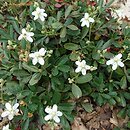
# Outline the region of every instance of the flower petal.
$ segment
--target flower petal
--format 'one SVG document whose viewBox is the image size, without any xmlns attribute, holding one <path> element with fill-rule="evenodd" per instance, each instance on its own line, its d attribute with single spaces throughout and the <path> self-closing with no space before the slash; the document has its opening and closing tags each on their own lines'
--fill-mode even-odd
<svg viewBox="0 0 130 130">
<path fill-rule="evenodd" d="M 112 69 L 115 70 L 116 70 L 118 66 L 117 63 L 115 63 L 112 65 Z"/>
<path fill-rule="evenodd" d="M 82 69 L 82 75 L 86 75 L 86 69 Z"/>
<path fill-rule="evenodd" d="M 13 110 L 16 110 L 18 108 L 19 104 L 20 103 L 16 103 L 15 105 L 14 103 Z"/>
<path fill-rule="evenodd" d="M 60 122 L 60 118 L 58 116 L 54 116 L 53 119 L 56 123 L 59 123 Z"/>
<path fill-rule="evenodd" d="M 27 32 L 27 35 L 30 36 L 34 36 L 34 33 L 32 32 Z"/>
<path fill-rule="evenodd" d="M 56 115 L 58 116 L 62 116 L 63 114 L 63 113 L 59 111 L 58 110 Z"/>
<path fill-rule="evenodd" d="M 14 115 L 10 113 L 8 116 L 8 119 L 11 120 L 14 118 Z"/>
<path fill-rule="evenodd" d="M 89 21 L 86 21 L 85 25 L 88 27 L 89 27 Z"/>
<path fill-rule="evenodd" d="M 85 65 L 85 69 L 88 70 L 90 70 L 91 67 L 89 65 Z"/>
<path fill-rule="evenodd" d="M 42 15 L 39 16 L 39 17 L 42 22 L 45 21 L 45 17 Z"/>
<path fill-rule="evenodd" d="M 84 60 L 82 60 L 82 64 L 86 65 L 86 61 Z"/>
<path fill-rule="evenodd" d="M 19 40 L 23 39 L 23 34 L 22 34 L 18 37 L 18 41 Z"/>
<path fill-rule="evenodd" d="M 47 113 L 51 113 L 52 111 L 52 110 L 48 105 L 45 109 L 46 114 Z"/>
<path fill-rule="evenodd" d="M 44 65 L 45 62 L 43 58 L 41 56 L 40 58 L 39 56 L 38 61 L 40 65 Z"/>
<path fill-rule="evenodd" d="M 120 67 L 124 67 L 124 63 L 120 61 L 118 61 L 118 64 Z"/>
<path fill-rule="evenodd" d="M 44 117 L 45 121 L 52 120 L 52 116 L 51 115 L 47 115 Z"/>
<path fill-rule="evenodd" d="M 75 70 L 76 73 L 80 72 L 82 68 L 81 67 L 77 67 Z"/>
<path fill-rule="evenodd" d="M 12 107 L 10 103 L 6 103 L 5 105 L 6 109 L 10 111 L 11 109 L 12 111 Z"/>
<path fill-rule="evenodd" d="M 107 61 L 106 64 L 109 65 L 113 64 L 114 63 L 113 59 L 111 59 Z"/>
<path fill-rule="evenodd" d="M 26 34 L 27 32 L 23 27 L 22 32 L 22 34 Z"/>
<path fill-rule="evenodd" d="M 85 18 L 83 18 L 79 21 L 81 22 L 85 21 Z"/>
<path fill-rule="evenodd" d="M 38 61 L 37 58 L 34 58 L 32 61 L 33 65 L 36 65 Z"/>
<path fill-rule="evenodd" d="M 80 61 L 76 61 L 75 64 L 79 66 L 81 63 Z"/>
<path fill-rule="evenodd" d="M 84 20 L 81 25 L 83 28 L 86 24 L 87 22 L 88 21 Z"/>
<path fill-rule="evenodd" d="M 8 111 L 4 111 L 1 115 L 1 117 L 5 117 L 9 115 L 11 113 Z"/>
<path fill-rule="evenodd" d="M 57 112 L 57 105 L 55 103 L 52 108 L 53 111 L 56 112 Z"/>
<path fill-rule="evenodd" d="M 89 20 L 89 22 L 92 22 L 93 24 L 94 20 L 94 19 L 90 17 Z"/>
<path fill-rule="evenodd" d="M 19 109 L 15 109 L 14 113 L 15 111 L 15 115 L 17 115 L 19 111 Z"/>
<path fill-rule="evenodd" d="M 44 56 L 46 52 L 45 48 L 41 48 L 39 51 L 40 55 L 43 56 Z"/>
<path fill-rule="evenodd" d="M 35 58 L 35 54 L 34 53 L 30 53 L 29 56 L 31 58 Z"/>
<path fill-rule="evenodd" d="M 116 57 L 116 58 L 120 59 L 122 56 L 122 54 L 120 53 L 114 57 Z"/>
<path fill-rule="evenodd" d="M 86 20 L 87 19 L 89 18 L 89 14 L 87 13 L 86 12 L 84 16 Z"/>
<path fill-rule="evenodd" d="M 33 42 L 33 40 L 30 36 L 26 36 L 26 40 L 30 41 L 28 42 Z"/>
</svg>

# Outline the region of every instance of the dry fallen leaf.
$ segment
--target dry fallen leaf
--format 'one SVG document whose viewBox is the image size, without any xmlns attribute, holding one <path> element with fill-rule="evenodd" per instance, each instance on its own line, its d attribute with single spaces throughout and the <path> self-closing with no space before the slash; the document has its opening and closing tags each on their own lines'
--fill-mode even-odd
<svg viewBox="0 0 130 130">
<path fill-rule="evenodd" d="M 76 117 L 74 120 L 73 124 L 71 126 L 71 130 L 89 130 L 84 126 L 83 122 L 82 122 L 80 117 Z"/>
</svg>

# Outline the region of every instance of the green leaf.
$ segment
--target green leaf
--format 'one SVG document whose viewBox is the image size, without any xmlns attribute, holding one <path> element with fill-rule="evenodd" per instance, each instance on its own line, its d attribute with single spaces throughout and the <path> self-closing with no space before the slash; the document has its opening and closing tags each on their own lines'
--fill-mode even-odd
<svg viewBox="0 0 130 130">
<path fill-rule="evenodd" d="M 64 129 L 65 130 L 70 130 L 70 126 L 67 120 L 63 115 L 61 118 L 61 123 Z"/>
<path fill-rule="evenodd" d="M 34 73 L 32 76 L 32 77 L 29 82 L 30 85 L 34 85 L 35 84 L 40 80 L 41 76 L 41 74 L 39 73 Z"/>
<path fill-rule="evenodd" d="M 63 27 L 60 32 L 60 37 L 63 38 L 66 36 L 66 27 Z"/>
<path fill-rule="evenodd" d="M 58 65 L 56 66 L 64 65 L 69 59 L 67 55 L 62 56 L 59 60 L 58 63 Z"/>
<path fill-rule="evenodd" d="M 122 89 L 126 89 L 127 87 L 127 81 L 125 76 L 123 76 L 120 82 L 120 86 Z"/>
<path fill-rule="evenodd" d="M 64 26 L 66 26 L 70 25 L 73 21 L 73 19 L 71 18 L 67 18 L 64 24 Z"/>
<path fill-rule="evenodd" d="M 82 92 L 80 88 L 75 84 L 72 84 L 72 92 L 75 97 L 78 98 L 82 97 Z"/>
<path fill-rule="evenodd" d="M 112 97 L 109 101 L 109 102 L 111 105 L 115 105 L 116 103 L 116 102 Z"/>
<path fill-rule="evenodd" d="M 121 93 L 120 95 L 120 102 L 121 106 L 125 107 L 126 105 L 126 101 L 123 95 Z"/>
<path fill-rule="evenodd" d="M 52 71 L 52 75 L 54 76 L 58 75 L 59 72 L 57 68 L 53 68 Z"/>
<path fill-rule="evenodd" d="M 63 27 L 63 24 L 60 22 L 56 22 L 52 24 L 52 26 L 53 28 L 58 30 Z"/>
<path fill-rule="evenodd" d="M 100 106 L 103 105 L 104 102 L 102 96 L 100 94 L 97 99 L 97 101 Z"/>
<path fill-rule="evenodd" d="M 104 97 L 104 98 L 109 100 L 111 97 L 110 95 L 104 93 L 103 92 L 102 97 Z"/>
<path fill-rule="evenodd" d="M 65 72 L 71 71 L 70 70 L 70 66 L 66 65 L 61 65 L 57 67 L 60 71 Z"/>
<path fill-rule="evenodd" d="M 59 109 L 63 111 L 67 111 L 72 112 L 70 111 L 74 110 L 75 104 L 75 102 L 69 102 L 71 103 L 67 102 L 69 103 L 60 103 L 59 105 Z"/>
<path fill-rule="evenodd" d="M 102 50 L 104 50 L 109 47 L 111 46 L 113 41 L 111 39 L 109 40 L 105 43 L 104 44 L 102 47 Z"/>
<path fill-rule="evenodd" d="M 68 17 L 73 8 L 72 4 L 71 6 L 70 4 L 67 9 L 66 7 L 65 14 L 65 19 Z"/>
<path fill-rule="evenodd" d="M 20 32 L 19 25 L 17 21 L 12 21 L 12 24 L 16 32 L 20 34 Z"/>
<path fill-rule="evenodd" d="M 13 71 L 13 75 L 17 77 L 22 77 L 31 75 L 26 71 L 21 69 Z"/>
<path fill-rule="evenodd" d="M 30 95 L 33 95 L 33 92 L 29 90 L 22 90 L 24 91 L 19 91 L 19 94 L 17 91 L 17 99 L 24 99 L 22 98 L 26 97 Z"/>
<path fill-rule="evenodd" d="M 92 75 L 89 73 L 86 74 L 86 75 L 78 77 L 79 78 L 76 78 L 75 82 L 79 84 L 82 84 L 88 82 L 92 80 Z"/>
<path fill-rule="evenodd" d="M 26 130 L 28 130 L 29 124 L 29 118 L 25 121 L 23 129 Z"/>
<path fill-rule="evenodd" d="M 78 27 L 74 25 L 68 25 L 67 27 L 72 30 L 78 30 Z"/>
<path fill-rule="evenodd" d="M 89 112 L 89 113 L 93 111 L 93 109 L 92 104 L 88 103 L 83 103 L 81 104 L 84 109 L 88 112 Z"/>
<path fill-rule="evenodd" d="M 28 107 L 32 112 L 36 111 L 38 107 L 38 105 L 33 103 L 34 104 L 29 104 Z"/>
<path fill-rule="evenodd" d="M 62 15 L 62 11 L 58 11 L 57 14 L 57 19 L 59 22 Z"/>
<path fill-rule="evenodd" d="M 76 61 L 78 59 L 76 58 L 80 56 L 78 53 L 74 52 L 73 52 L 71 53 L 69 58 L 73 61 Z"/>
<path fill-rule="evenodd" d="M 125 118 L 126 116 L 126 111 L 127 113 L 126 108 L 124 108 L 120 111 L 119 112 L 117 115 L 117 117 L 121 118 Z"/>
<path fill-rule="evenodd" d="M 82 29 L 81 36 L 82 36 L 81 39 L 85 38 L 88 33 L 89 29 L 85 27 Z"/>
<path fill-rule="evenodd" d="M 24 62 L 22 65 L 24 69 L 25 69 L 32 72 L 39 72 L 39 69 L 35 66 L 29 65 Z"/>
<path fill-rule="evenodd" d="M 79 45 L 72 43 L 66 43 L 64 46 L 65 49 L 70 50 L 78 50 L 80 48 Z"/>
<path fill-rule="evenodd" d="M 52 98 L 52 103 L 54 104 L 58 104 L 60 102 L 61 98 L 61 93 L 60 93 L 57 91 L 55 91 Z"/>
</svg>

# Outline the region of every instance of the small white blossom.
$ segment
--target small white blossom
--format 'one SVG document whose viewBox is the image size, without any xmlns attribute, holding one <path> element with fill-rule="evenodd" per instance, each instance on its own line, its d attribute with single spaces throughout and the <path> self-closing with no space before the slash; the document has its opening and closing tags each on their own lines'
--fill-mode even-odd
<svg viewBox="0 0 130 130">
<path fill-rule="evenodd" d="M 91 25 L 89 24 L 94 22 L 94 19 L 90 17 L 88 13 L 86 13 L 85 12 L 84 17 L 79 21 L 82 22 L 81 26 L 84 27 L 85 26 L 89 27 Z"/>
<path fill-rule="evenodd" d="M 5 110 L 1 115 L 1 117 L 5 117 L 8 116 L 8 119 L 11 120 L 13 119 L 14 115 L 17 115 L 19 111 L 19 109 L 17 109 L 19 105 L 19 103 L 16 103 L 12 106 L 9 102 L 5 104 L 6 109 Z"/>
<path fill-rule="evenodd" d="M 22 32 L 18 38 L 18 40 L 20 40 L 24 39 L 30 42 L 33 42 L 33 39 L 30 37 L 34 36 L 34 33 L 32 32 L 27 32 L 26 29 L 25 30 L 23 27 Z"/>
<path fill-rule="evenodd" d="M 45 112 L 49 114 L 47 115 L 46 115 L 44 119 L 47 121 L 52 120 L 53 120 L 57 123 L 61 122 L 60 121 L 59 115 L 60 116 L 64 115 L 62 113 L 62 112 L 57 110 L 58 108 L 56 104 L 54 104 L 52 108 L 47 106 L 45 109 Z"/>
<path fill-rule="evenodd" d="M 2 130 L 12 130 L 10 129 L 9 128 L 9 124 L 5 125 L 7 126 L 3 126 Z"/>
<path fill-rule="evenodd" d="M 46 14 L 44 9 L 40 9 L 38 6 L 35 11 L 32 12 L 32 15 L 34 15 L 34 20 L 40 19 L 41 21 L 45 21 L 45 17 L 47 17 L 47 14 Z"/>
<path fill-rule="evenodd" d="M 86 75 L 86 71 L 89 70 L 90 70 L 91 67 L 88 65 L 86 65 L 86 61 L 84 60 L 83 59 L 80 63 L 80 61 L 76 61 L 75 64 L 78 66 L 75 71 L 76 73 L 81 72 L 83 74 L 81 75 Z"/>
<path fill-rule="evenodd" d="M 69 83 L 72 84 L 74 81 L 74 79 L 68 78 Z"/>
<path fill-rule="evenodd" d="M 105 63 L 108 65 L 112 65 L 112 69 L 115 70 L 116 70 L 118 66 L 123 67 L 124 67 L 124 63 L 120 60 L 123 60 L 121 59 L 122 55 L 120 52 L 119 54 L 112 58 Z"/>
<path fill-rule="evenodd" d="M 36 65 L 38 62 L 40 65 L 44 65 L 45 62 L 43 56 L 45 55 L 46 51 L 44 48 L 41 48 L 39 51 L 32 53 L 29 54 L 29 57 L 33 59 L 32 60 L 33 65 Z"/>
</svg>

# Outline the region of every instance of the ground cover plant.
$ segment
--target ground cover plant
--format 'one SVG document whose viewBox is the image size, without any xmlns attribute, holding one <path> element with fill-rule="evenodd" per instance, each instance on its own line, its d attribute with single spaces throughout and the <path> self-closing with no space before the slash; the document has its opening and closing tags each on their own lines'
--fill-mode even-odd
<svg viewBox="0 0 130 130">
<path fill-rule="evenodd" d="M 1 98 L 1 129 L 6 130 L 40 130 L 48 125 L 53 130 L 57 128 L 65 130 L 71 130 L 71 124 L 77 115 L 77 107 L 82 108 L 89 113 L 93 111 L 95 105 L 101 106 L 108 104 L 112 107 L 119 107 L 118 117 L 124 118 L 128 119 L 123 129 L 130 129 L 130 123 L 129 119 L 130 115 L 130 107 L 129 103 L 130 97 L 130 61 L 130 30 L 127 17 L 125 16 L 118 10 L 111 8 L 112 1 L 106 3 L 102 0 L 89 1 L 81 0 L 39 0 L 35 1 L 21 0 L 8 0 L 0 3 L 0 76 Z M 115 130 L 121 129 L 117 126 Z"/>
</svg>

